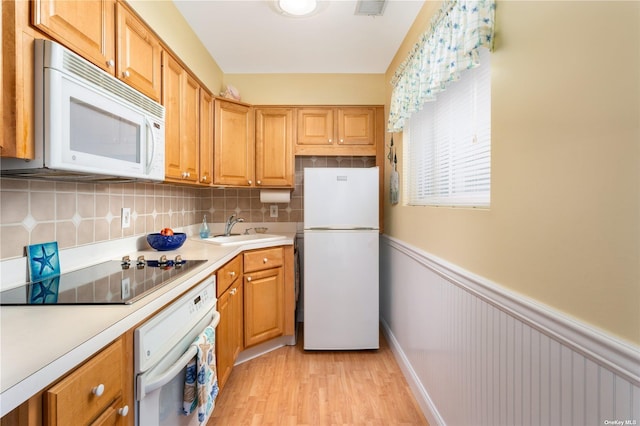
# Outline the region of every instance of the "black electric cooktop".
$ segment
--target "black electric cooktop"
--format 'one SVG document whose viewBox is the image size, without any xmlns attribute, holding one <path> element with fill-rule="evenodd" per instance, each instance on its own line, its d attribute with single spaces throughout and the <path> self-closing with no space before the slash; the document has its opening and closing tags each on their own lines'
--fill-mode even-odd
<svg viewBox="0 0 640 426">
<path fill-rule="evenodd" d="M 85 305 L 130 304 L 167 284 L 181 275 L 200 266 L 206 260 L 183 260 L 178 257 L 174 260 L 161 259 L 160 261 L 139 259 L 135 261 L 108 261 L 85 268 L 34 282 L 27 283 L 21 286 L 0 292 L 0 305 Z"/>
</svg>

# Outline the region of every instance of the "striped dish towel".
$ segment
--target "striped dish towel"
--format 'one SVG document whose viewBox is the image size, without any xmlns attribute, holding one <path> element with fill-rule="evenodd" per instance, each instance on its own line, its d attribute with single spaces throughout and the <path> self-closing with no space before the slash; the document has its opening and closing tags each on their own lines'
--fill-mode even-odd
<svg viewBox="0 0 640 426">
<path fill-rule="evenodd" d="M 197 339 L 193 343 L 197 348 L 197 355 L 188 363 L 187 368 L 184 388 L 183 405 L 183 414 L 189 415 L 197 409 L 197 414 L 200 425 L 205 425 L 214 408 L 219 389 L 216 371 L 215 346 L 215 328 L 209 325 Z"/>
</svg>

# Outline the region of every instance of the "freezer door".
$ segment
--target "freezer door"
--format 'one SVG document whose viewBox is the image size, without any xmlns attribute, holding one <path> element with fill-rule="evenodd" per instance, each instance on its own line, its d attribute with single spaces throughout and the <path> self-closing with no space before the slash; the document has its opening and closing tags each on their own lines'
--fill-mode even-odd
<svg viewBox="0 0 640 426">
<path fill-rule="evenodd" d="M 379 235 L 377 231 L 304 231 L 304 238 L 304 349 L 323 350 L 348 349 L 377 349 L 379 345 L 379 290 L 378 255 Z"/>
<path fill-rule="evenodd" d="M 367 228 L 378 229 L 379 170 L 377 166 L 372 168 L 304 168 L 304 229 L 323 228 L 340 229 Z"/>
</svg>

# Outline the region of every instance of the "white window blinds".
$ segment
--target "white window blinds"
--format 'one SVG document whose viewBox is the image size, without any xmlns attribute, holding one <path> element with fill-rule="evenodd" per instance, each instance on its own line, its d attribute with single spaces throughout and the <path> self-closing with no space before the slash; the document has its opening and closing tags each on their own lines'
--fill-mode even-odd
<svg viewBox="0 0 640 426">
<path fill-rule="evenodd" d="M 404 184 L 405 204 L 414 205 L 480 207 L 490 207 L 491 159 L 491 92 L 490 53 L 485 49 L 479 49 L 480 59 L 480 66 L 462 72 L 459 80 L 450 84 L 445 91 L 439 93 L 437 100 L 425 103 L 423 109 L 413 114 L 405 127 L 403 140 L 404 150 Z"/>
</svg>

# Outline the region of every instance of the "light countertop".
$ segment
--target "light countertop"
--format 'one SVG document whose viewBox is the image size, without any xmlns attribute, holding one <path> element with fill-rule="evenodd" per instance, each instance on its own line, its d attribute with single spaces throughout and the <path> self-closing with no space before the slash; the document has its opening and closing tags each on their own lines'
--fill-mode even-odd
<svg viewBox="0 0 640 426">
<path fill-rule="evenodd" d="M 200 241 L 190 236 L 180 250 L 161 252 L 148 248 L 119 253 L 110 259 L 120 259 L 122 255 L 129 254 L 133 260 L 139 255 L 143 255 L 148 259 L 155 259 L 165 253 L 169 259 L 179 254 L 185 259 L 207 259 L 207 262 L 130 305 L 26 306 L 2 306 L 0 310 L 0 417 L 4 415 L 93 355 L 114 340 L 146 319 L 218 269 L 242 251 L 259 248 L 294 244 L 295 232 L 277 232 L 286 239 L 233 246 L 220 246 Z M 95 263 L 108 259 L 96 259 Z"/>
</svg>

